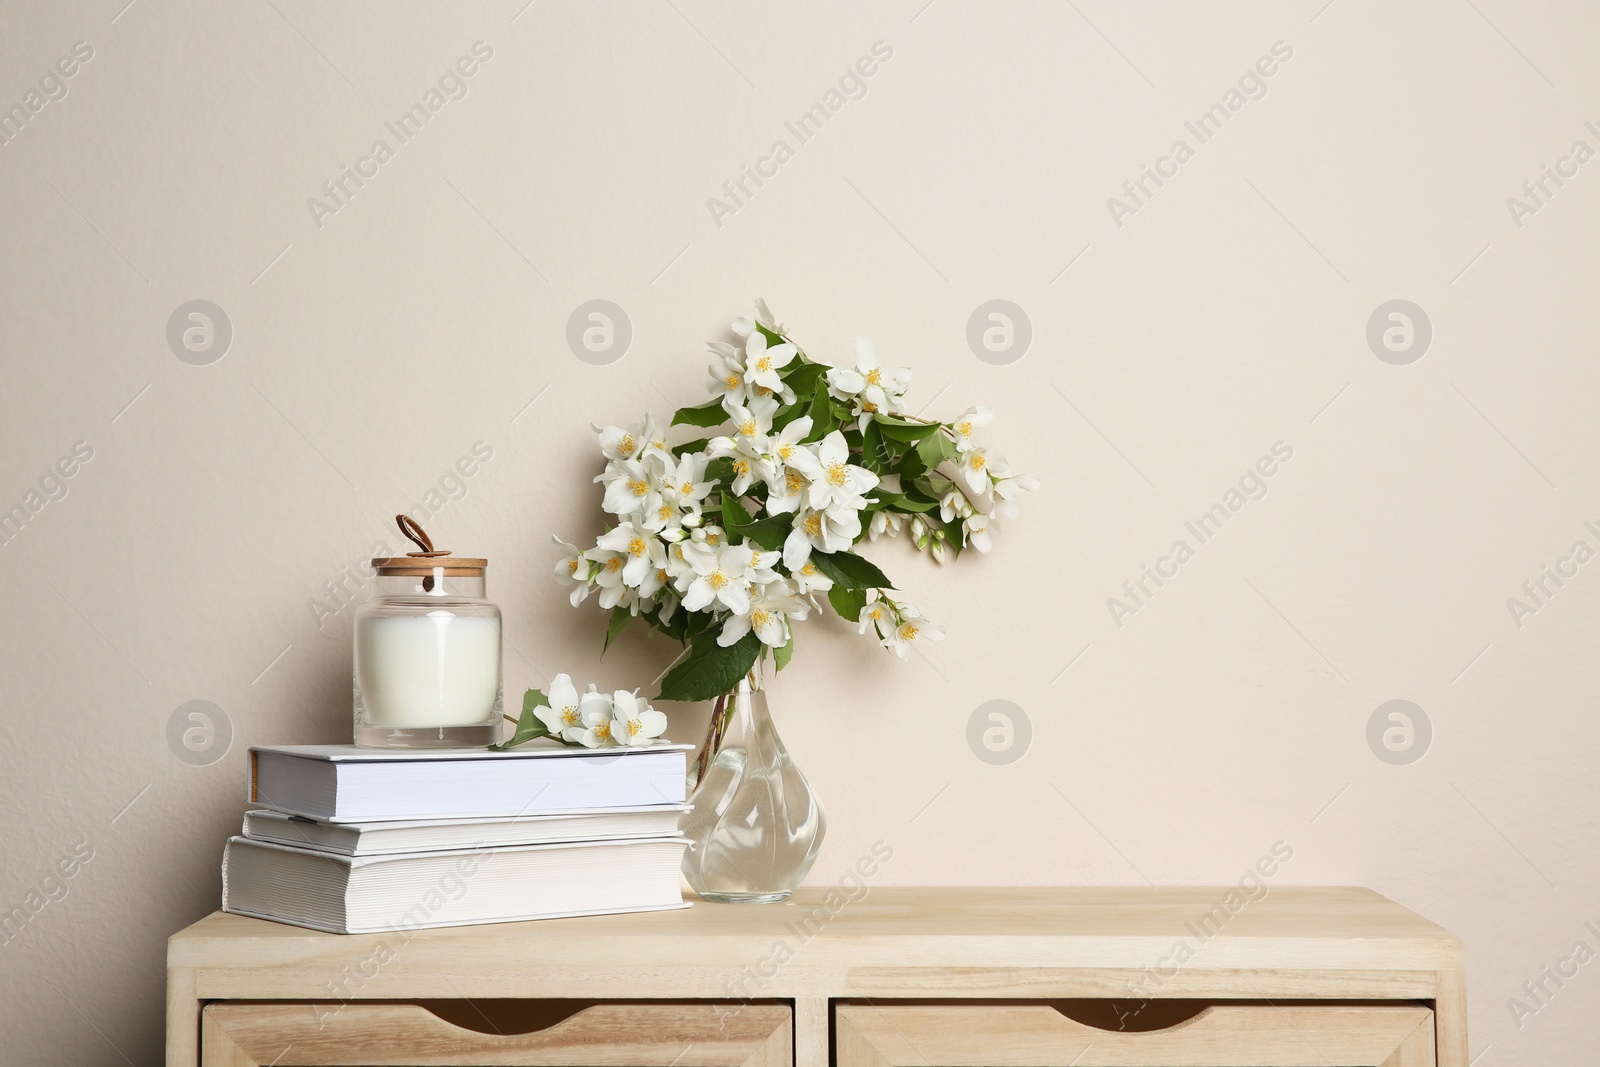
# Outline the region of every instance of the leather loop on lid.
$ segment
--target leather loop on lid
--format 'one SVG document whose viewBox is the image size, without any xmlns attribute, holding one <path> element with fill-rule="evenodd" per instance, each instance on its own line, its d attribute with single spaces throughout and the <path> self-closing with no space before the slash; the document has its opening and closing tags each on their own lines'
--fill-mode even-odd
<svg viewBox="0 0 1600 1067">
<path fill-rule="evenodd" d="M 435 549 L 432 540 L 418 522 L 405 514 L 395 515 L 395 520 L 402 534 L 421 550 L 399 557 L 381 557 L 370 560 L 376 574 L 390 576 L 429 576 L 441 571 L 445 577 L 482 577 L 487 565 L 487 559 L 452 556 L 448 550 Z M 422 585 L 430 591 L 434 585 L 429 577 Z"/>
<path fill-rule="evenodd" d="M 447 556 L 451 553 L 447 550 L 435 550 L 431 539 L 417 522 L 408 515 L 398 514 L 395 520 L 402 534 L 418 546 L 423 551 L 407 553 L 409 557 L 430 557 Z"/>
</svg>

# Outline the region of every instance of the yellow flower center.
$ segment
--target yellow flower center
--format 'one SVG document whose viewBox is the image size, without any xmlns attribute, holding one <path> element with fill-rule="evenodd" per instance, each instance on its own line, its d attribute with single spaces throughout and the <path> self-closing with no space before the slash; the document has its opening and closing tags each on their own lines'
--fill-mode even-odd
<svg viewBox="0 0 1600 1067">
<path fill-rule="evenodd" d="M 771 613 L 761 609 L 755 609 L 750 616 L 752 627 L 759 631 L 761 629 L 771 624 L 773 617 Z"/>
<path fill-rule="evenodd" d="M 881 373 L 877 368 L 866 371 L 865 380 L 867 384 L 876 386 L 881 384 Z"/>
<path fill-rule="evenodd" d="M 705 541 L 709 545 L 715 546 L 720 543 L 720 535 L 714 531 L 712 531 L 707 533 Z"/>
<path fill-rule="evenodd" d="M 804 522 L 804 530 L 812 537 L 820 536 L 822 525 L 821 515 L 813 514 L 806 518 Z"/>
<path fill-rule="evenodd" d="M 737 375 L 729 375 L 724 379 L 726 386 L 729 391 L 733 391 L 738 389 L 741 383 L 741 378 Z"/>
<path fill-rule="evenodd" d="M 609 721 L 602 721 L 594 726 L 593 730 L 597 738 L 604 740 L 609 739 L 611 730 Z"/>
<path fill-rule="evenodd" d="M 739 431 L 741 435 L 748 437 L 752 437 L 756 435 L 757 431 L 757 423 L 752 419 L 745 419 L 739 426 Z"/>
<path fill-rule="evenodd" d="M 974 470 L 981 470 L 985 468 L 986 464 L 986 458 L 981 455 L 975 454 L 971 457 L 970 464 Z"/>
<path fill-rule="evenodd" d="M 567 706 L 562 709 L 560 716 L 562 722 L 569 727 L 575 727 L 579 725 L 581 720 L 576 707 L 572 706 Z"/>
<path fill-rule="evenodd" d="M 642 720 L 637 719 L 629 719 L 626 724 L 627 731 L 630 737 L 636 736 L 642 732 L 643 728 Z"/>
<path fill-rule="evenodd" d="M 771 358 L 767 356 L 762 356 L 756 363 L 758 371 L 763 372 L 770 370 L 772 366 Z"/>
<path fill-rule="evenodd" d="M 569 575 L 572 575 L 576 573 L 580 566 L 580 560 L 577 558 L 572 558 L 568 563 Z"/>
<path fill-rule="evenodd" d="M 643 496 L 647 494 L 649 488 L 647 482 L 643 480 L 630 480 L 628 484 L 635 496 Z"/>
<path fill-rule="evenodd" d="M 881 620 L 883 613 L 881 608 L 874 607 L 869 611 L 869 616 L 874 622 Z"/>
<path fill-rule="evenodd" d="M 866 413 L 875 413 L 879 410 L 877 405 L 869 401 L 867 401 L 862 403 L 862 410 Z"/>
<path fill-rule="evenodd" d="M 621 557 L 613 557 L 605 562 L 605 568 L 609 573 L 614 573 L 620 570 L 624 566 Z"/>
<path fill-rule="evenodd" d="M 906 623 L 900 628 L 899 635 L 902 640 L 909 641 L 917 637 L 920 629 L 914 624 L 910 623 Z"/>
<path fill-rule="evenodd" d="M 680 492 L 685 495 L 691 495 L 694 490 L 693 484 L 686 481 L 680 487 Z"/>
<path fill-rule="evenodd" d="M 745 476 L 750 473 L 750 467 L 748 461 L 743 459 L 736 459 L 731 466 L 736 475 Z"/>
<path fill-rule="evenodd" d="M 791 444 L 784 443 L 778 449 L 778 455 L 780 459 L 786 462 L 795 454 L 795 447 Z"/>
<path fill-rule="evenodd" d="M 763 397 L 769 397 L 773 395 L 773 390 L 764 386 L 757 386 L 755 391 L 758 396 Z"/>
<path fill-rule="evenodd" d="M 789 494 L 795 494 L 801 491 L 805 486 L 806 482 L 804 476 L 792 468 L 786 469 L 785 481 L 786 489 Z"/>
<path fill-rule="evenodd" d="M 658 581 L 664 584 L 668 581 L 669 577 L 668 572 L 663 569 L 659 569 L 656 573 L 656 577 Z"/>
<path fill-rule="evenodd" d="M 628 548 L 629 553 L 636 558 L 642 558 L 646 552 L 646 543 L 641 537 L 635 537 L 630 540 Z"/>
<path fill-rule="evenodd" d="M 845 464 L 839 460 L 829 464 L 826 470 L 827 480 L 836 487 L 843 487 L 846 483 L 848 476 Z"/>
<path fill-rule="evenodd" d="M 624 434 L 618 446 L 619 454 L 624 458 L 630 456 L 636 448 L 636 442 L 634 438 L 631 434 Z"/>
<path fill-rule="evenodd" d="M 957 425 L 956 430 L 964 437 L 970 437 L 973 429 L 973 425 L 971 421 L 965 421 Z"/>
<path fill-rule="evenodd" d="M 713 571 L 706 579 L 709 586 L 714 590 L 720 590 L 728 584 L 728 579 L 721 571 Z"/>
<path fill-rule="evenodd" d="M 802 568 L 802 574 L 808 577 L 813 577 L 818 573 L 814 564 L 808 560 Z"/>
<path fill-rule="evenodd" d="M 664 521 L 670 520 L 672 513 L 672 509 L 671 505 L 663 505 L 658 511 L 658 517 Z"/>
</svg>

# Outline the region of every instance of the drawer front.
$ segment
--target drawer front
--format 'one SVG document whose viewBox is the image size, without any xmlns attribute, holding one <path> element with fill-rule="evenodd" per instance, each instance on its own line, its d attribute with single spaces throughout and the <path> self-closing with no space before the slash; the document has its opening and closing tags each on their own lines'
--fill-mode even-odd
<svg viewBox="0 0 1600 1067">
<path fill-rule="evenodd" d="M 665 1067 L 792 1067 L 792 1012 L 787 1006 L 767 1004 L 650 1004 L 606 1003 L 587 1007 L 553 1025 L 530 1033 L 483 1033 L 452 1024 L 417 1004 L 376 1002 L 316 1003 L 214 1003 L 203 1010 L 201 1067 L 365 1067 L 372 1064 L 387 1067 Z"/>
<path fill-rule="evenodd" d="M 836 1014 L 838 1067 L 1177 1067 L 1435 1067 L 1434 1013 L 1421 1006 L 1333 1006 L 1211 1005 L 1192 1018 L 1166 1029 L 1139 1033 L 1103 1030 L 1074 1021 L 1048 1006 L 877 1006 L 869 1004 L 840 1004 Z"/>
</svg>

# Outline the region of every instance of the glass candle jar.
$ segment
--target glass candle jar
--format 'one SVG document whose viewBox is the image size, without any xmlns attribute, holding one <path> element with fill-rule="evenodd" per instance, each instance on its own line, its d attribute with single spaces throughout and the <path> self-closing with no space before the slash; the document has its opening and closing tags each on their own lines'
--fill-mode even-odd
<svg viewBox="0 0 1600 1067">
<path fill-rule="evenodd" d="M 376 573 L 373 598 L 358 608 L 354 620 L 354 743 L 370 747 L 435 748 L 485 746 L 499 742 L 502 713 L 501 612 L 484 596 L 486 560 L 433 553 L 371 560 Z"/>
</svg>

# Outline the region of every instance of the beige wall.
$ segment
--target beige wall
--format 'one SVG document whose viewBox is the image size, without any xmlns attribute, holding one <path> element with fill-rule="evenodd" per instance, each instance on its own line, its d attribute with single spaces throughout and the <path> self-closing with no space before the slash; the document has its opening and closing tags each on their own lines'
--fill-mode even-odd
<svg viewBox="0 0 1600 1067">
<path fill-rule="evenodd" d="M 588 425 L 702 400 L 703 343 L 764 295 L 813 353 L 844 352 L 858 331 L 916 369 L 912 400 L 948 417 L 975 401 L 995 408 L 994 444 L 1045 483 L 989 555 L 944 570 L 882 545 L 871 552 L 951 633 L 928 657 L 901 666 L 834 620 L 808 623 L 775 697 L 781 729 L 827 804 L 832 832 L 813 879 L 824 883 L 880 837 L 896 849 L 882 879 L 898 883 L 1224 883 L 1281 840 L 1295 849 L 1279 883 L 1365 883 L 1459 932 L 1469 943 L 1473 1044 L 1483 1066 L 1588 1062 L 1600 967 L 1591 962 L 1518 1026 L 1506 1002 L 1600 923 L 1593 653 L 1600 562 L 1590 562 L 1517 626 L 1506 600 L 1579 541 L 1600 550 L 1594 299 L 1599 161 L 1516 219 L 1506 201 L 1581 140 L 1600 150 L 1599 16 L 1590 4 L 1355 0 L 1187 4 L 902 2 L 757 5 L 726 2 L 383 5 L 112 0 L 91 5 L 7 3 L 0 32 L 0 106 L 20 103 L 80 40 L 94 52 L 0 151 L 1 508 L 21 504 L 61 458 L 93 450 L 0 552 L 5 908 L 57 895 L 0 948 L 7 1063 L 155 1062 L 160 1045 L 163 938 L 216 906 L 221 842 L 237 826 L 247 745 L 347 739 L 349 610 L 318 621 L 309 605 L 481 441 L 494 453 L 426 525 L 444 546 L 491 557 L 491 594 L 507 609 L 509 693 L 563 670 L 618 686 L 648 683 L 672 653 L 634 633 L 602 663 L 600 612 L 571 610 L 550 577 L 550 533 L 590 537 L 600 522 Z M 567 317 L 592 298 L 620 304 L 634 333 L 621 361 L 593 367 L 567 349 Z M 965 342 L 969 315 L 992 298 L 1023 308 L 1034 339 L 1016 363 L 982 363 Z M 1393 366 L 1368 348 L 1368 316 L 1394 298 L 1424 308 L 1434 336 L 1421 360 Z M 234 332 L 223 359 L 191 366 L 168 346 L 167 319 L 194 298 L 221 306 Z M 1368 748 L 1368 719 L 1393 698 L 1424 708 L 1433 736 L 1421 761 L 1393 766 Z M 991 765 L 968 748 L 968 719 L 991 699 L 1023 708 L 1033 736 L 1020 761 Z M 194 699 L 222 708 L 232 745 L 209 766 L 183 761 L 167 736 L 177 708 Z M 784 129 L 880 40 L 893 54 L 807 144 Z M 1184 530 L 1280 440 L 1294 453 L 1206 545 Z M 480 40 L 493 54 L 408 144 L 385 129 Z M 1206 144 L 1185 129 L 1281 40 L 1293 54 Z M 1106 602 L 1182 537 L 1198 550 L 1120 626 Z M 716 220 L 705 202 L 783 138 L 794 155 L 738 209 Z M 394 155 L 336 211 L 315 219 L 306 202 L 384 138 Z M 1182 137 L 1194 151 L 1172 177 L 1115 221 L 1106 201 Z M 697 740 L 703 715 L 675 708 L 673 735 Z"/>
</svg>

